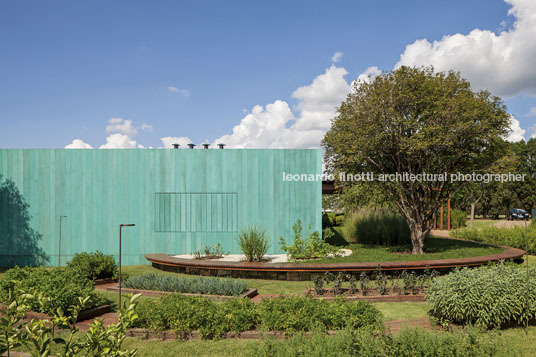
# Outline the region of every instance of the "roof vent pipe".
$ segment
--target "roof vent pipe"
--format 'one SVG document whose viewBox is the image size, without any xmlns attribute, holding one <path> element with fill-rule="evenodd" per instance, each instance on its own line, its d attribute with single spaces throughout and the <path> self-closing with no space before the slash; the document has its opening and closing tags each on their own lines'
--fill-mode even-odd
<svg viewBox="0 0 536 357">
<path fill-rule="evenodd" d="M 204 149 L 208 149 L 210 144 L 208 143 L 203 143 L 202 145 Z"/>
<path fill-rule="evenodd" d="M 172 145 L 174 149 L 178 149 L 180 145 L 181 144 L 176 143 L 172 144 Z"/>
<path fill-rule="evenodd" d="M 192 143 L 189 143 L 188 146 L 190 149 L 194 149 L 194 148 L 196 145 Z"/>
<path fill-rule="evenodd" d="M 219 144 L 217 144 L 219 148 L 220 149 L 224 149 L 225 144 L 221 143 Z"/>
</svg>

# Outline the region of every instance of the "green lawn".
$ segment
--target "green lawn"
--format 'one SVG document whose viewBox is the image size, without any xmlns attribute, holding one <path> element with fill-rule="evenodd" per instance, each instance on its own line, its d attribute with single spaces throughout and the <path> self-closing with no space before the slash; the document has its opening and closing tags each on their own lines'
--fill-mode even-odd
<svg viewBox="0 0 536 357">
<path fill-rule="evenodd" d="M 393 247 L 375 246 L 360 244 L 351 244 L 345 248 L 352 249 L 353 253 L 349 256 L 343 257 L 316 259 L 305 262 L 331 263 L 332 262 L 374 262 L 397 261 L 413 261 L 443 259 L 458 258 L 489 255 L 501 253 L 503 249 L 480 244 L 450 239 L 430 236 L 425 241 L 425 254 L 419 255 L 410 254 L 411 247 Z M 300 264 L 305 261 L 299 261 Z"/>
</svg>

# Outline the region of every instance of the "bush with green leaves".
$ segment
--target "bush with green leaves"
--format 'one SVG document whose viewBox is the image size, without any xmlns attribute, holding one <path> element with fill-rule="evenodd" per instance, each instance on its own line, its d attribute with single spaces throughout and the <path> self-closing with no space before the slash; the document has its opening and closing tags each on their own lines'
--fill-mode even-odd
<svg viewBox="0 0 536 357">
<path fill-rule="evenodd" d="M 483 333 L 475 329 L 464 330 L 453 333 L 432 331 L 422 328 L 407 328 L 402 330 L 395 336 L 387 334 L 375 334 L 366 329 L 346 329 L 339 332 L 334 336 L 327 335 L 323 329 L 317 329 L 309 337 L 304 333 L 298 333 L 285 340 L 273 338 L 267 338 L 260 344 L 255 346 L 252 355 L 259 356 L 296 356 L 349 357 L 353 356 L 368 357 L 386 356 L 395 357 L 422 356 L 445 357 L 486 357 L 499 355 L 500 350 L 498 340 L 494 333 Z"/>
<path fill-rule="evenodd" d="M 509 228 L 488 226 L 486 227 L 469 229 L 469 228 L 454 230 L 450 233 L 453 237 L 487 243 L 512 247 L 525 250 L 526 244 L 525 231 L 525 227 L 516 226 Z M 531 254 L 536 254 L 536 221 L 534 221 L 527 227 L 528 241 L 528 252 Z"/>
<path fill-rule="evenodd" d="M 290 332 L 311 330 L 316 326 L 322 326 L 327 329 L 337 329 L 367 327 L 378 330 L 383 328 L 382 315 L 374 306 L 368 303 L 359 301 L 351 301 L 345 302 L 342 298 L 334 301 L 318 300 L 306 297 L 282 297 L 275 299 L 265 299 L 258 305 L 254 304 L 251 300 L 238 298 L 218 303 L 213 302 L 203 297 L 186 296 L 178 294 L 173 294 L 150 301 L 143 301 L 139 313 L 138 326 L 148 328 L 158 331 L 172 329 L 182 336 L 197 330 L 203 338 L 218 338 L 224 333 L 237 333 L 256 328 L 264 330 Z"/>
<path fill-rule="evenodd" d="M 148 328 L 158 331 L 170 329 L 183 336 L 187 336 L 193 331 L 199 331 L 202 338 L 217 338 L 226 333 L 232 333 L 237 334 L 243 331 L 253 329 L 259 322 L 258 312 L 255 305 L 250 299 L 240 298 L 225 301 L 221 303 L 215 303 L 203 297 L 195 296 L 186 296 L 178 294 L 171 294 L 152 301 L 144 301 L 139 311 L 139 319 L 136 326 Z"/>
<path fill-rule="evenodd" d="M 258 262 L 262 261 L 268 250 L 270 246 L 269 241 L 269 237 L 263 230 L 256 226 L 252 226 L 243 230 L 238 237 L 238 242 L 241 249 L 243 253 L 246 257 L 247 261 L 252 262 L 256 261 Z"/>
<path fill-rule="evenodd" d="M 288 332 L 313 330 L 315 326 L 320 325 L 329 330 L 338 330 L 348 328 L 370 327 L 380 329 L 382 328 L 382 315 L 374 306 L 366 302 L 360 301 L 346 301 L 344 298 L 340 297 L 332 301 L 315 299 L 308 297 L 281 297 L 273 299 L 264 299 L 258 306 L 262 329 L 274 331 L 283 331 Z"/>
<path fill-rule="evenodd" d="M 322 228 L 332 227 L 336 225 L 336 214 L 333 212 L 324 212 L 322 215 Z"/>
<path fill-rule="evenodd" d="M 152 273 L 148 273 L 140 276 L 130 277 L 122 283 L 124 287 L 133 289 L 154 290 L 161 291 L 187 293 L 200 294 L 222 295 L 229 296 L 237 296 L 243 293 L 247 290 L 247 283 L 241 280 L 224 278 L 208 277 L 197 277 L 193 278 Z"/>
<path fill-rule="evenodd" d="M 411 244 L 410 233 L 409 227 L 405 219 L 399 214 L 390 209 L 382 208 L 362 208 L 346 215 L 343 228 L 343 235 L 348 242 L 355 242 L 363 244 L 390 246 L 394 246 Z"/>
<path fill-rule="evenodd" d="M 93 280 L 110 278 L 117 279 L 118 275 L 118 267 L 113 256 L 111 255 L 106 255 L 99 251 L 91 253 L 84 252 L 82 253 L 77 253 L 67 265 L 68 269 L 77 269 L 86 277 Z"/>
<path fill-rule="evenodd" d="M 527 299 L 526 270 L 510 264 L 500 264 L 493 265 L 476 268 L 466 268 L 458 269 L 445 276 L 434 279 L 427 291 L 427 299 L 431 306 L 432 313 L 443 322 L 452 322 L 462 324 L 472 324 L 486 328 L 499 327 L 508 324 L 522 324 L 527 318 Z M 530 268 L 529 273 L 528 317 L 533 320 L 536 316 L 536 268 Z"/>
<path fill-rule="evenodd" d="M 280 246 L 283 251 L 287 252 L 291 259 L 295 260 L 298 259 L 308 259 L 325 257 L 329 254 L 336 254 L 339 249 L 338 248 L 327 243 L 323 240 L 318 231 L 311 232 L 312 228 L 312 224 L 309 225 L 307 233 L 307 238 L 304 238 L 301 220 L 298 219 L 293 226 L 294 239 L 292 244 L 287 243 L 283 237 L 280 237 Z M 327 233 L 330 232 L 326 228 L 325 239 L 328 239 Z"/>
<path fill-rule="evenodd" d="M 101 305 L 109 301 L 94 290 L 94 284 L 92 280 L 88 279 L 77 270 L 71 270 L 67 268 L 62 268 L 48 269 L 43 267 L 35 268 L 22 268 L 16 267 L 6 271 L 0 283 L 0 301 L 7 305 L 13 302 L 18 296 L 28 293 L 36 296 L 40 295 L 49 302 L 46 304 L 38 304 L 36 299 L 31 300 L 31 309 L 35 311 L 51 314 L 56 312 L 59 307 L 65 312 L 69 311 L 69 307 L 77 303 L 80 296 L 89 298 L 84 308 L 89 308 Z M 8 295 L 10 290 L 14 291 L 11 297 Z"/>
</svg>

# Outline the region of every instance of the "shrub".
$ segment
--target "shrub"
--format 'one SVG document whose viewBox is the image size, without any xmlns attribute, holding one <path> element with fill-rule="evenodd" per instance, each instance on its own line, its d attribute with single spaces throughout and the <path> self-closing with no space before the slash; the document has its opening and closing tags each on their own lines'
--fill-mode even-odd
<svg viewBox="0 0 536 357">
<path fill-rule="evenodd" d="M 466 227 L 467 217 L 467 216 L 466 212 L 459 209 L 452 209 L 451 212 L 451 229 L 457 229 Z M 446 210 L 444 210 L 443 219 L 443 226 L 445 230 L 447 228 L 448 220 L 448 215 Z M 437 218 L 438 226 L 439 226 L 440 219 L 440 215 L 438 213 L 438 220 Z"/>
<path fill-rule="evenodd" d="M 343 224 L 345 216 L 343 215 L 345 214 L 340 214 L 342 215 L 337 215 L 335 218 L 335 225 L 337 226 L 341 226 Z"/>
<path fill-rule="evenodd" d="M 268 237 L 266 233 L 262 230 L 255 226 L 246 229 L 241 232 L 238 237 L 239 244 L 242 251 L 246 258 L 249 262 L 258 261 L 262 261 L 264 256 L 267 252 L 270 246 Z"/>
<path fill-rule="evenodd" d="M 29 293 L 38 296 L 40 293 L 47 303 L 43 305 L 36 300 L 32 300 L 31 310 L 50 314 L 55 313 L 59 307 L 67 314 L 71 306 L 78 304 L 78 297 L 89 297 L 84 309 L 100 305 L 107 302 L 102 296 L 97 294 L 93 288 L 93 282 L 82 275 L 79 271 L 62 268 L 53 269 L 39 268 L 20 268 L 16 267 L 7 271 L 0 282 L 0 300 L 6 305 L 12 302 L 19 296 L 25 293 Z M 9 297 L 9 291 L 11 288 L 14 292 L 13 296 Z"/>
<path fill-rule="evenodd" d="M 91 280 L 111 278 L 117 279 L 118 275 L 118 268 L 113 256 L 109 255 L 105 255 L 99 251 L 92 253 L 77 253 L 69 263 L 67 263 L 67 268 L 71 269 L 75 269 L 81 272 L 86 277 Z"/>
<path fill-rule="evenodd" d="M 193 255 L 194 255 L 194 259 L 215 259 L 222 258 L 224 254 L 221 244 L 221 243 L 216 244 L 218 245 L 213 246 L 209 245 L 205 245 L 204 248 L 194 252 Z"/>
<path fill-rule="evenodd" d="M 362 301 L 345 301 L 344 298 L 338 298 L 333 301 L 313 299 L 309 297 L 280 297 L 273 299 L 264 299 L 258 306 L 261 324 L 261 328 L 268 330 L 289 332 L 298 331 L 307 331 L 311 330 L 316 326 L 320 325 L 329 330 L 338 330 L 346 328 L 373 327 L 380 328 L 382 325 L 382 314 L 372 305 Z"/>
<path fill-rule="evenodd" d="M 399 214 L 391 210 L 383 208 L 373 209 L 375 208 L 363 208 L 349 214 L 344 222 L 343 234 L 348 242 L 355 242 L 363 244 L 367 244 L 389 246 L 411 244 L 409 228 L 404 218 Z"/>
<path fill-rule="evenodd" d="M 477 229 L 463 229 L 455 230 L 450 233 L 453 237 L 487 243 L 507 246 L 525 250 L 526 241 L 525 234 L 525 228 L 517 226 L 509 228 L 502 228 L 490 226 Z M 528 235 L 528 252 L 532 254 L 536 254 L 536 224 L 532 223 L 528 227 L 527 231 Z"/>
<path fill-rule="evenodd" d="M 435 279 L 430 286 L 427 293 L 427 298 L 431 305 L 433 314 L 442 321 L 452 322 L 464 324 L 473 324 L 487 328 L 498 327 L 505 324 L 520 324 L 526 320 L 526 274 L 525 270 L 511 265 L 500 264 L 471 269 L 467 268 L 458 269 L 446 276 Z M 536 268 L 531 268 L 529 272 L 530 282 L 529 311 L 529 318 L 533 320 L 536 316 Z"/>
<path fill-rule="evenodd" d="M 283 251 L 287 252 L 291 259 L 308 259 L 325 257 L 329 254 L 336 254 L 338 248 L 323 241 L 318 231 L 311 232 L 312 225 L 309 225 L 307 233 L 308 237 L 304 239 L 302 229 L 301 221 L 298 219 L 293 226 L 294 238 L 293 244 L 289 245 L 283 237 L 280 237 L 280 246 Z M 330 237 L 326 236 L 326 240 L 329 240 L 334 233 L 330 230 L 326 229 L 325 234 L 331 234 Z"/>
<path fill-rule="evenodd" d="M 260 356 L 361 356 L 365 357 L 388 356 L 396 357 L 419 356 L 450 357 L 456 356 L 477 357 L 497 356 L 499 344 L 495 334 L 489 333 L 485 334 L 475 329 L 470 329 L 453 333 L 435 332 L 422 328 L 406 328 L 401 330 L 399 334 L 393 336 L 385 334 L 376 335 L 365 329 L 352 330 L 348 329 L 339 332 L 334 336 L 330 336 L 320 329 L 314 331 L 311 336 L 307 336 L 303 333 L 299 333 L 286 340 L 267 338 L 261 344 L 257 345 L 251 355 Z"/>
<path fill-rule="evenodd" d="M 241 294 L 247 290 L 247 283 L 243 281 L 231 279 L 210 277 L 202 278 L 188 278 L 177 276 L 159 274 L 151 273 L 129 278 L 123 282 L 123 286 L 127 288 L 149 290 L 201 294 L 223 295 L 230 296 L 236 296 Z"/>
<path fill-rule="evenodd" d="M 140 302 L 142 306 L 139 310 L 138 326 L 151 328 L 158 331 L 172 329 L 180 334 L 188 334 L 193 331 L 197 330 L 203 338 L 217 338 L 226 332 L 237 333 L 256 328 L 279 331 L 307 331 L 312 329 L 316 326 L 322 326 L 327 329 L 333 329 L 367 327 L 378 329 L 382 328 L 382 315 L 375 307 L 368 303 L 355 301 L 349 302 L 339 299 L 333 302 L 302 297 L 282 297 L 275 299 L 264 299 L 258 306 L 248 299 L 232 299 L 219 304 L 202 297 L 185 296 L 178 294 L 173 294 L 153 300 Z"/>
<path fill-rule="evenodd" d="M 336 225 L 336 214 L 332 212 L 326 212 L 322 214 L 322 227 L 324 228 L 331 227 Z"/>
</svg>

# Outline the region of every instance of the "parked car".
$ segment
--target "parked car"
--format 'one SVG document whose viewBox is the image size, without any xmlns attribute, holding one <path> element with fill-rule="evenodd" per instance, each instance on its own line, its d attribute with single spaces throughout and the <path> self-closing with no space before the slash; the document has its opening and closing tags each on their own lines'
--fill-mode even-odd
<svg viewBox="0 0 536 357">
<path fill-rule="evenodd" d="M 530 216 L 524 209 L 517 209 L 515 208 L 510 210 L 508 215 L 507 220 L 518 220 L 516 219 L 524 220 L 528 220 Z"/>
</svg>

